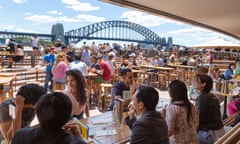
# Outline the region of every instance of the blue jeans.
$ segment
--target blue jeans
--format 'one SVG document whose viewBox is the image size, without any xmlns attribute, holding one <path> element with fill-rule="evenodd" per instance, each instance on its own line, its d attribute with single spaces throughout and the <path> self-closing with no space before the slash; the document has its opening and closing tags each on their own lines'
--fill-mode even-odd
<svg viewBox="0 0 240 144">
<path fill-rule="evenodd" d="M 48 85 L 50 81 L 50 85 L 49 88 L 52 92 L 53 86 L 53 75 L 51 71 L 46 71 L 46 74 L 44 86 L 44 87 L 46 93 L 48 89 Z"/>
<path fill-rule="evenodd" d="M 198 139 L 200 144 L 213 144 L 214 143 L 214 139 L 212 134 L 208 131 L 204 131 L 200 130 L 199 132 L 198 130 Z"/>
</svg>

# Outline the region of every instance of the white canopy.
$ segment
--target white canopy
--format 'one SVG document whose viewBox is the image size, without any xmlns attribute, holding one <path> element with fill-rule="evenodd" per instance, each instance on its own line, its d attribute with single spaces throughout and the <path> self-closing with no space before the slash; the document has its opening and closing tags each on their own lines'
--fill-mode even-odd
<svg viewBox="0 0 240 144">
<path fill-rule="evenodd" d="M 177 20 L 206 28 L 220 32 L 236 38 L 240 40 L 240 0 L 100 0 L 102 1 L 125 7 L 141 10 L 157 15 L 160 15 Z"/>
<path fill-rule="evenodd" d="M 209 41 L 209 42 L 197 45 L 190 46 L 193 48 L 223 48 L 236 49 L 240 49 L 240 44 L 234 43 L 230 41 L 224 40 L 223 38 L 219 38 L 212 41 Z"/>
</svg>

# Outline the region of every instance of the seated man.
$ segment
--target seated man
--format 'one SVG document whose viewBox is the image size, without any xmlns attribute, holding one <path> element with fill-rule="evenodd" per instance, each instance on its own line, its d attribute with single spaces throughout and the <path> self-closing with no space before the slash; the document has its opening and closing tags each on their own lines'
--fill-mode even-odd
<svg viewBox="0 0 240 144">
<path fill-rule="evenodd" d="M 34 109 L 35 105 L 40 97 L 44 94 L 45 94 L 44 88 L 36 84 L 28 84 L 23 86 L 18 90 L 18 91 L 15 99 L 8 99 L 1 103 L 0 106 L 0 132 L 1 130 L 0 137 L 0 141 L 10 141 L 17 130 L 21 128 L 29 126 L 33 119 L 35 114 L 35 110 Z M 9 109 L 9 105 L 16 108 L 15 109 L 15 114 L 11 113 Z"/>
<path fill-rule="evenodd" d="M 99 70 L 95 68 L 93 68 L 92 67 L 91 72 L 93 72 L 99 75 L 94 79 L 93 88 L 95 97 L 98 97 L 99 95 L 100 86 L 99 84 L 101 83 L 105 83 L 109 81 L 112 77 L 112 75 L 111 68 L 109 64 L 103 60 L 102 56 L 98 56 L 96 57 L 97 61 L 98 65 L 99 63 L 100 68 Z"/>
<path fill-rule="evenodd" d="M 160 113 L 155 110 L 156 106 L 158 103 L 159 99 L 159 95 L 157 91 L 152 87 L 146 86 L 140 86 L 136 91 L 134 95 L 133 94 L 132 103 L 129 109 L 129 115 L 125 120 L 127 124 L 132 131 L 132 134 L 130 138 L 130 143 L 132 144 L 136 143 L 147 144 L 167 144 L 169 143 L 168 134 L 168 128 L 166 122 L 163 118 Z M 137 120 L 136 115 L 136 114 L 140 116 Z"/>
<path fill-rule="evenodd" d="M 18 44 L 15 51 L 15 56 L 13 57 L 12 58 L 14 62 L 18 62 L 24 58 L 24 53 L 23 46 Z"/>
<path fill-rule="evenodd" d="M 69 121 L 72 109 L 72 105 L 70 99 L 64 94 L 59 92 L 55 92 L 55 93 L 48 94 L 42 97 L 37 104 L 36 111 L 40 124 L 40 127 L 32 128 L 24 128 L 18 131 L 15 135 L 12 141 L 12 144 L 28 144 L 26 143 L 33 144 L 85 144 L 85 142 L 79 137 L 81 137 L 81 133 L 79 129 L 76 124 L 71 123 L 65 124 Z M 63 128 L 64 126 L 65 130 Z"/>
<path fill-rule="evenodd" d="M 108 111 L 112 111 L 115 103 L 115 99 L 119 98 L 123 98 L 124 100 L 124 96 L 123 94 L 129 93 L 130 96 L 135 89 L 136 89 L 137 85 L 137 83 L 133 82 L 133 74 L 131 69 L 127 68 L 123 68 L 121 69 L 120 70 L 120 74 L 122 78 L 122 81 L 120 82 L 115 83 L 114 87 L 113 85 L 112 94 L 112 99 L 108 109 Z"/>
</svg>

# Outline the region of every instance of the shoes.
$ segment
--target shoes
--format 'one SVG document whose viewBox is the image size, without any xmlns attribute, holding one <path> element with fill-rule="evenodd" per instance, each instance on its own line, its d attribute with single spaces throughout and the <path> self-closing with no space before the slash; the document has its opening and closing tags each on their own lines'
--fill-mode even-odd
<svg viewBox="0 0 240 144">
<path fill-rule="evenodd" d="M 8 66 L 7 68 L 12 68 L 12 66 Z"/>
</svg>

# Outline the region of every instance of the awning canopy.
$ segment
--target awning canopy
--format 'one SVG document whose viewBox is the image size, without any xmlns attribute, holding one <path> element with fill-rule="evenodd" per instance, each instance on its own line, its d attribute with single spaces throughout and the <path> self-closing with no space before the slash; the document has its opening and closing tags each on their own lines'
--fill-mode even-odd
<svg viewBox="0 0 240 144">
<path fill-rule="evenodd" d="M 206 28 L 217 31 L 224 34 L 231 36 L 240 40 L 240 0 L 100 0 L 105 2 L 110 3 L 124 7 L 132 8 L 157 15 L 160 15 L 180 21 Z"/>
<path fill-rule="evenodd" d="M 240 44 L 235 43 L 228 41 L 225 40 L 221 38 L 217 38 L 219 39 L 216 39 L 212 41 L 210 41 L 206 43 L 195 45 L 189 47 L 194 48 L 216 48 L 214 49 L 219 48 L 234 49 L 240 49 Z"/>
</svg>

